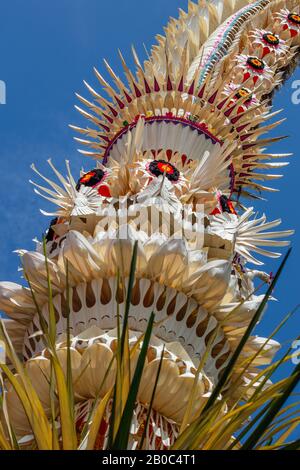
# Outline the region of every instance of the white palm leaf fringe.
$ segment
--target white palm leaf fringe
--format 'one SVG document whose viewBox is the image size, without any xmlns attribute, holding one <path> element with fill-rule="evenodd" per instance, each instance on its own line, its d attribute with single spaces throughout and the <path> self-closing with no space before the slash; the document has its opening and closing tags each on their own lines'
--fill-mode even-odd
<svg viewBox="0 0 300 470">
<path fill-rule="evenodd" d="M 271 258 L 278 258 L 282 254 L 265 250 L 259 247 L 284 247 L 289 245 L 290 241 L 280 241 L 276 239 L 291 236 L 296 232 L 294 230 L 290 230 L 274 232 L 267 231 L 278 226 L 283 222 L 279 219 L 272 222 L 266 222 L 266 216 L 250 219 L 255 213 L 253 208 L 248 208 L 240 218 L 228 214 L 216 215 L 211 223 L 212 230 L 224 237 L 235 237 L 235 251 L 239 254 L 248 262 L 258 265 L 263 265 L 264 263 L 255 258 L 251 253 L 252 252 Z"/>
<path fill-rule="evenodd" d="M 34 187 L 34 192 L 45 199 L 61 208 L 57 213 L 48 213 L 42 210 L 40 211 L 45 215 L 51 216 L 56 215 L 70 215 L 74 205 L 74 202 L 77 196 L 76 184 L 71 174 L 69 163 L 67 160 L 66 164 L 68 175 L 66 178 L 57 170 L 49 158 L 48 163 L 61 184 L 59 185 L 43 175 L 36 169 L 35 165 L 31 166 L 32 170 L 48 184 L 49 188 L 42 186 L 31 180 L 29 181 Z"/>
<path fill-rule="evenodd" d="M 218 188 L 226 193 L 228 186 L 228 169 L 231 162 L 229 158 L 230 158 L 230 149 L 228 149 L 228 153 L 224 153 L 221 157 L 218 154 L 207 151 L 204 155 L 198 166 L 191 177 L 190 181 L 190 185 L 189 192 L 191 193 L 195 192 L 208 191 L 212 188 Z"/>
<path fill-rule="evenodd" d="M 280 225 L 282 221 L 279 219 L 272 222 L 266 222 L 266 215 L 258 218 L 253 209 L 249 207 L 241 216 L 222 214 L 210 217 L 211 232 L 218 234 L 223 238 L 233 240 L 235 252 L 239 254 L 247 261 L 259 265 L 265 264 L 253 256 L 252 252 L 271 258 L 278 258 L 282 254 L 262 249 L 261 247 L 287 247 L 291 242 L 276 239 L 294 235 L 294 230 L 290 230 L 274 232 L 267 231 Z M 51 191 L 51 197 L 48 196 L 49 190 L 34 183 L 41 191 L 45 191 L 46 195 L 36 192 L 62 209 L 52 214 L 41 211 L 47 215 L 62 216 L 66 218 L 73 216 L 81 216 L 95 214 L 101 205 L 101 199 L 96 191 L 91 188 L 83 188 L 81 192 L 77 192 L 75 181 L 71 174 L 69 165 L 67 162 L 68 175 L 65 179 L 55 168 L 53 164 L 49 162 L 51 166 L 62 185 L 58 185 L 36 171 L 55 191 Z M 137 202 L 144 203 L 149 199 L 160 196 L 164 205 L 170 205 L 175 211 L 181 205 L 173 192 L 173 186 L 166 180 L 158 180 L 137 195 Z M 206 155 L 193 174 L 191 180 L 191 191 L 183 196 L 188 198 L 195 191 L 204 192 L 206 187 L 211 187 L 215 181 L 210 179 L 213 174 L 214 160 L 210 161 L 210 155 Z M 124 157 L 124 163 L 133 160 L 132 146 L 136 151 L 136 146 L 128 141 L 128 153 Z M 221 170 L 227 169 L 227 163 L 225 167 Z M 193 186 L 197 188 L 193 191 Z"/>
</svg>

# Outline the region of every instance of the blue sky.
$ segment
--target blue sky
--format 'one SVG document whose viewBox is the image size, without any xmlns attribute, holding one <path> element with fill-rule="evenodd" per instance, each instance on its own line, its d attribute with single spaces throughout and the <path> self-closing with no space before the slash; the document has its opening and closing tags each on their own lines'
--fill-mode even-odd
<svg viewBox="0 0 300 470">
<path fill-rule="evenodd" d="M 7 105 L 0 105 L 0 159 L 1 163 L 0 206 L 0 280 L 19 281 L 17 254 L 11 253 L 18 248 L 33 249 L 32 239 L 42 234 L 48 223 L 47 219 L 39 213 L 39 208 L 47 208 L 46 203 L 35 196 L 28 180 L 33 176 L 29 166 L 33 161 L 43 173 L 50 174 L 46 161 L 50 156 L 59 168 L 63 170 L 65 158 L 70 160 L 74 175 L 78 174 L 80 167 L 88 169 L 94 165 L 77 153 L 72 131 L 68 127 L 68 123 L 85 124 L 74 108 L 76 91 L 87 96 L 81 80 L 85 79 L 93 85 L 98 86 L 92 70 L 94 65 L 103 70 L 102 58 L 108 58 L 112 66 L 121 73 L 117 52 L 119 47 L 127 58 L 132 44 L 143 54 L 143 42 L 149 48 L 154 42 L 154 34 L 161 33 L 170 16 L 176 16 L 179 7 L 185 8 L 188 0 L 153 0 L 149 2 L 135 0 L 107 2 L 96 0 L 53 0 L 47 3 L 36 0 L 2 0 L 0 8 L 1 23 L 0 38 L 0 80 L 5 81 L 7 89 Z M 291 104 L 292 82 L 300 79 L 299 68 L 291 80 L 279 91 L 274 102 L 274 109 L 284 108 L 283 116 L 288 120 L 276 130 L 275 135 L 289 135 L 289 139 L 272 147 L 273 152 L 294 152 L 290 166 L 283 169 L 284 178 L 274 183 L 280 192 L 266 195 L 268 201 L 255 206 L 265 212 L 270 220 L 282 218 L 282 229 L 295 228 L 296 234 L 293 238 L 293 253 L 275 294 L 278 301 L 271 304 L 258 332 L 268 335 L 279 321 L 300 302 L 299 256 L 300 246 L 299 189 L 300 185 L 299 124 L 300 105 Z M 285 345 L 289 345 L 294 337 L 300 335 L 300 311 L 277 337 Z M 271 262 L 267 260 L 266 271 L 275 271 L 279 261 Z M 284 370 L 290 369 L 290 364 Z"/>
</svg>

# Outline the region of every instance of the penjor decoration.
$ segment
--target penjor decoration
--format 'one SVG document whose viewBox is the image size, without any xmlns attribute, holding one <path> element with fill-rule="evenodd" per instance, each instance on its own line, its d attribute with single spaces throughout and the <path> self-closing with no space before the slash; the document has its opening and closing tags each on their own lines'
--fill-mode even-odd
<svg viewBox="0 0 300 470">
<path fill-rule="evenodd" d="M 278 248 L 287 246 L 292 231 L 274 231 L 281 220 L 269 222 L 264 215 L 258 217 L 253 208 L 247 208 L 242 201 L 258 199 L 263 191 L 273 191 L 268 182 L 280 177 L 276 171 L 288 164 L 280 160 L 289 156 L 269 153 L 268 146 L 281 139 L 267 136 L 281 121 L 273 122 L 277 112 L 272 110 L 272 95 L 296 65 L 300 42 L 300 11 L 298 2 L 293 0 L 216 0 L 209 2 L 200 0 L 196 3 L 189 2 L 188 12 L 181 11 L 178 20 L 172 19 L 144 64 L 133 49 L 136 70 L 131 72 L 120 52 L 125 78 L 120 78 L 105 61 L 110 83 L 95 69 L 100 86 L 97 90 L 85 83 L 91 98 L 78 97 L 82 105 L 76 109 L 91 123 L 88 127 L 71 126 L 80 136 L 81 154 L 94 160 L 88 172 L 82 171 L 79 179 L 74 179 L 67 161 L 67 175 L 63 177 L 49 160 L 57 182 L 50 180 L 33 167 L 40 180 L 32 182 L 35 192 L 56 205 L 44 243 L 39 240 L 35 251 L 19 250 L 24 275 L 30 287 L 4 282 L 0 283 L 0 307 L 9 317 L 4 323 L 17 352 L 22 356 L 26 370 L 49 418 L 51 414 L 49 391 L 51 368 L 49 355 L 42 339 L 42 319 L 48 321 L 52 306 L 56 322 L 55 346 L 62 363 L 66 362 L 66 336 L 68 328 L 71 335 L 71 352 L 77 431 L 84 427 L 99 389 L 103 400 L 114 386 L 117 370 L 114 358 L 118 345 L 118 322 L 126 313 L 126 296 L 120 287 L 120 280 L 128 287 L 132 254 L 136 245 L 136 266 L 128 319 L 128 342 L 133 349 L 146 330 L 151 314 L 155 313 L 155 323 L 137 396 L 129 447 L 135 450 L 147 424 L 144 447 L 148 449 L 167 449 L 173 445 L 184 421 L 192 389 L 194 394 L 193 406 L 189 411 L 189 422 L 193 421 L 203 409 L 263 298 L 256 291 L 255 277 L 268 284 L 272 277 L 259 269 L 264 257 L 279 258 Z M 233 373 L 232 399 L 249 397 L 261 381 L 260 366 L 270 363 L 279 346 L 275 341 L 250 337 Z M 7 409 L 18 439 L 30 441 L 30 423 L 15 390 L 7 384 Z M 108 400 L 95 447 L 100 450 L 107 446 L 111 410 Z M 150 418 L 146 420 L 159 365 L 161 369 Z M 53 306 L 49 304 L 48 277 L 52 282 Z M 250 367 L 244 369 L 245 358 L 257 354 Z M 220 412 L 223 417 L 231 406 L 228 401 Z"/>
</svg>

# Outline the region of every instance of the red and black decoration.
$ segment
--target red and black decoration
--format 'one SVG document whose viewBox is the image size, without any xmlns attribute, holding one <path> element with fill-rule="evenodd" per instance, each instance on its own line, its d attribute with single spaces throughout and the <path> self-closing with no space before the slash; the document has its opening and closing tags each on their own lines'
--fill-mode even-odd
<svg viewBox="0 0 300 470">
<path fill-rule="evenodd" d="M 263 61 L 257 57 L 252 56 L 247 58 L 247 65 L 255 71 L 259 72 L 263 72 L 265 68 L 265 64 L 264 61 Z"/>
<path fill-rule="evenodd" d="M 153 160 L 149 165 L 149 171 L 152 175 L 157 177 L 165 175 L 168 180 L 174 183 L 178 182 L 180 177 L 180 173 L 176 168 L 175 166 L 168 162 L 163 160 Z"/>
<path fill-rule="evenodd" d="M 266 33 L 264 34 L 263 35 L 263 41 L 268 45 L 275 46 L 275 47 L 279 45 L 280 43 L 280 38 L 276 35 L 272 33 Z"/>
<path fill-rule="evenodd" d="M 236 216 L 236 212 L 231 201 L 227 198 L 227 196 L 222 195 L 220 198 L 220 204 L 222 208 L 222 211 L 226 213 L 235 214 Z"/>
<path fill-rule="evenodd" d="M 99 184 L 103 181 L 105 177 L 105 173 L 101 170 L 100 169 L 96 169 L 87 173 L 79 179 L 79 180 L 76 187 L 77 191 L 79 191 L 81 186 L 83 185 L 87 187 L 92 187 L 92 188 Z"/>
<path fill-rule="evenodd" d="M 227 213 L 236 215 L 237 214 L 232 203 L 228 197 L 224 195 L 221 195 L 219 199 L 219 207 L 215 208 L 211 215 L 215 215 L 223 213 Z"/>
<path fill-rule="evenodd" d="M 110 197 L 110 191 L 108 185 L 104 184 L 103 184 L 106 178 L 106 174 L 103 170 L 99 169 L 94 169 L 87 173 L 79 179 L 79 180 L 76 186 L 76 190 L 79 191 L 82 186 L 93 188 L 97 188 L 99 195 L 103 196 L 104 197 Z"/>
<path fill-rule="evenodd" d="M 57 217 L 50 222 L 50 224 L 49 228 L 45 235 L 45 239 L 47 243 L 50 242 L 51 242 L 55 239 L 56 235 L 53 229 L 53 226 L 57 225 L 57 224 L 59 220 Z"/>
<path fill-rule="evenodd" d="M 295 25 L 300 26 L 300 15 L 296 13 L 290 13 L 288 16 L 288 18 L 289 22 L 290 22 Z"/>
<path fill-rule="evenodd" d="M 246 98 L 245 103 L 250 103 L 252 99 L 253 96 L 251 92 L 248 88 L 243 87 L 236 93 L 235 98 L 238 100 L 242 98 Z"/>
</svg>

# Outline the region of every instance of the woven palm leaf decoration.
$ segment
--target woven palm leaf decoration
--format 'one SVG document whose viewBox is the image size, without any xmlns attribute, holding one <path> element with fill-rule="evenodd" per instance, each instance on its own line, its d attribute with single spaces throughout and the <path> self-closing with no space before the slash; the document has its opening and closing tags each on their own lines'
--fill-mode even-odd
<svg viewBox="0 0 300 470">
<path fill-rule="evenodd" d="M 287 246 L 292 231 L 274 231 L 281 221 L 269 221 L 243 205 L 247 200 L 259 198 L 263 191 L 273 191 L 271 181 L 280 177 L 277 170 L 288 164 L 284 161 L 289 155 L 270 154 L 268 146 L 282 138 L 269 137 L 268 133 L 280 124 L 272 107 L 272 95 L 296 66 L 300 42 L 300 2 L 293 0 L 201 0 L 189 3 L 187 12 L 181 11 L 178 19 L 172 19 L 143 64 L 133 48 L 135 71 L 131 71 L 120 53 L 124 76 L 119 77 L 106 61 L 105 65 L 111 78 L 110 83 L 95 69 L 99 85 L 96 90 L 87 84 L 88 97 L 77 96 L 81 104 L 76 108 L 90 123 L 85 127 L 71 126 L 76 132 L 81 154 L 90 158 L 90 171 L 82 171 L 78 181 L 72 175 L 68 161 L 65 177 L 49 162 L 56 181 L 44 176 L 33 166 L 39 180 L 32 181 L 36 193 L 54 203 L 53 220 L 46 236 L 47 272 L 42 240 L 37 243 L 36 251 L 20 251 L 22 266 L 34 294 L 35 302 L 29 288 L 6 282 L 0 283 L 0 308 L 7 314 L 6 327 L 18 353 L 22 355 L 28 373 L 46 411 L 50 415 L 49 389 L 50 361 L 39 333 L 42 329 L 41 317 L 49 318 L 48 275 L 51 280 L 56 326 L 56 348 L 64 364 L 66 358 L 66 332 L 68 323 L 71 335 L 72 364 L 78 429 L 83 427 L 103 379 L 102 399 L 114 385 L 116 365 L 109 366 L 116 350 L 118 318 L 124 318 L 126 299 L 120 288 L 120 273 L 127 286 L 133 247 L 138 240 L 136 269 L 128 322 L 129 344 L 133 346 L 146 329 L 151 313 L 155 312 L 155 325 L 137 398 L 129 448 L 135 448 L 143 430 L 162 352 L 162 367 L 144 444 L 147 449 L 168 449 L 174 443 L 185 415 L 189 396 L 197 378 L 194 405 L 189 417 L 193 420 L 210 397 L 213 389 L 263 298 L 255 292 L 255 277 L 267 284 L 271 277 L 259 269 L 265 257 L 278 258 L 278 248 Z M 248 385 L 260 373 L 259 367 L 270 363 L 279 346 L 274 340 L 265 344 L 263 338 L 251 337 L 236 366 L 233 377 L 240 380 L 238 391 L 241 397 L 252 392 Z M 30 435 L 29 422 L 15 391 L 8 387 L 7 397 L 8 411 L 18 438 Z M 110 411 L 108 406 L 97 440 L 97 449 L 105 448 L 109 433 Z M 179 237 L 176 229 L 187 206 L 191 210 L 184 237 Z M 200 246 L 194 217 L 199 207 L 203 207 Z M 109 206 L 117 207 L 118 217 L 113 224 L 105 223 Z M 157 230 L 147 230 L 152 222 L 146 218 L 150 212 L 160 217 Z M 250 367 L 240 375 L 246 357 L 257 353 L 257 357 Z M 68 283 L 70 288 L 70 313 L 67 307 Z M 143 221 L 138 214 L 141 208 L 147 211 Z M 120 237 L 121 230 L 126 231 L 127 237 Z M 196 370 L 203 361 L 201 373 Z"/>
</svg>

